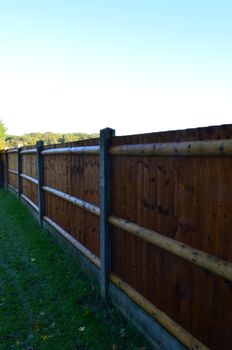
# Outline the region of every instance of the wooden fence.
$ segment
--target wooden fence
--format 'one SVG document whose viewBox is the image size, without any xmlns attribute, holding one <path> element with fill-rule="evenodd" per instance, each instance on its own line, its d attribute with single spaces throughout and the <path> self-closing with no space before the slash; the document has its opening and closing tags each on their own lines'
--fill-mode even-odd
<svg viewBox="0 0 232 350">
<path fill-rule="evenodd" d="M 7 150 L 4 155 L 5 173 L 5 185 L 13 189 L 39 213 L 41 224 L 43 220 L 53 226 L 97 266 L 101 272 L 101 288 L 103 296 L 107 296 L 109 279 L 180 341 L 188 349 L 230 350 L 232 345 L 232 200 L 232 181 L 231 177 L 232 161 L 232 125 L 222 126 L 137 135 L 116 137 L 111 129 L 102 129 L 100 139 L 95 139 L 44 147 L 41 143 L 31 149 L 26 148 Z"/>
</svg>

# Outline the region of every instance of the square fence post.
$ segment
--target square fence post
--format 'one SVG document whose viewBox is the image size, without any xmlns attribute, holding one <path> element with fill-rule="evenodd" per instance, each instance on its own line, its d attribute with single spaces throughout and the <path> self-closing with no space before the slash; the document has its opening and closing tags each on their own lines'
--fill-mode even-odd
<svg viewBox="0 0 232 350">
<path fill-rule="evenodd" d="M 5 188 L 8 189 L 8 154 L 6 149 L 5 154 Z"/>
<path fill-rule="evenodd" d="M 37 151 L 36 155 L 37 161 L 37 168 L 38 188 L 38 197 L 39 217 L 39 224 L 41 228 L 43 226 L 44 206 L 44 192 L 42 188 L 43 187 L 44 179 L 44 172 L 43 161 L 43 157 L 41 153 L 43 149 L 44 143 L 44 142 L 40 140 L 36 144 Z"/>
<path fill-rule="evenodd" d="M 108 221 L 108 218 L 110 214 L 110 199 L 111 187 L 110 174 L 111 170 L 110 161 L 110 156 L 108 153 L 108 149 L 111 143 L 111 137 L 115 135 L 115 131 L 109 128 L 105 128 L 100 131 L 100 274 L 101 290 L 101 294 L 104 298 L 108 298 L 108 285 L 109 283 L 108 274 L 111 268 L 111 248 L 110 225 Z"/>
<path fill-rule="evenodd" d="M 18 198 L 20 201 L 20 197 L 22 193 L 22 179 L 21 175 L 22 171 L 22 161 L 21 148 L 18 148 Z"/>
</svg>

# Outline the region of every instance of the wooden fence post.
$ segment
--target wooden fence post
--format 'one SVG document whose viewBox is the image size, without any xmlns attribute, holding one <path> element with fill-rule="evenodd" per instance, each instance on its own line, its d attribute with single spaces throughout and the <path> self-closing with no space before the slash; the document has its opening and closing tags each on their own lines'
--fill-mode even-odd
<svg viewBox="0 0 232 350">
<path fill-rule="evenodd" d="M 20 197 L 22 192 L 22 180 L 21 176 L 22 170 L 22 161 L 21 148 L 18 148 L 18 198 L 20 201 Z"/>
<path fill-rule="evenodd" d="M 8 189 L 8 154 L 6 149 L 5 152 L 5 188 Z"/>
<path fill-rule="evenodd" d="M 109 279 L 108 274 L 110 270 L 111 266 L 111 254 L 110 225 L 108 221 L 108 218 L 110 214 L 110 194 L 111 190 L 110 177 L 110 156 L 108 153 L 108 149 L 110 145 L 111 137 L 115 135 L 115 131 L 109 128 L 105 128 L 100 131 L 100 273 L 101 291 L 101 295 L 106 299 L 108 295 L 108 289 Z"/>
<path fill-rule="evenodd" d="M 39 217 L 39 224 L 41 228 L 43 225 L 44 205 L 44 193 L 42 188 L 44 180 L 43 158 L 43 157 L 41 153 L 43 149 L 44 143 L 44 142 L 40 140 L 36 143 L 37 153 L 36 152 L 37 160 L 37 167 L 38 187 L 38 197 Z"/>
</svg>

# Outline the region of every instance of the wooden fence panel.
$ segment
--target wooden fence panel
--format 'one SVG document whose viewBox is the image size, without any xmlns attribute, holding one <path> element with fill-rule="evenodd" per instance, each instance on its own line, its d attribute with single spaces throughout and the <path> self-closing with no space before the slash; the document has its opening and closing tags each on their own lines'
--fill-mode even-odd
<svg viewBox="0 0 232 350">
<path fill-rule="evenodd" d="M 36 154 L 22 154 L 22 173 L 31 177 L 37 179 L 37 171 L 36 158 Z M 27 179 L 23 178 L 22 179 L 22 194 L 29 198 L 34 204 L 38 205 L 38 186 Z"/>
<path fill-rule="evenodd" d="M 4 151 L 0 151 L 0 187 L 3 187 L 4 186 L 5 174 L 5 153 Z"/>
<path fill-rule="evenodd" d="M 32 202 L 38 206 L 38 186 L 35 184 L 26 179 L 22 178 L 22 194 L 29 198 Z"/>
<path fill-rule="evenodd" d="M 36 154 L 22 154 L 22 173 L 26 175 L 28 175 L 34 178 L 37 178 L 36 158 Z"/>
<path fill-rule="evenodd" d="M 113 215 L 133 222 L 141 226 L 158 232 L 166 236 L 220 258 L 232 262 L 232 240 L 231 229 L 232 207 L 232 183 L 231 179 L 232 157 L 181 157 L 129 156 L 112 156 L 111 209 Z M 204 343 L 212 350 L 226 350 L 231 348 L 232 340 L 231 328 L 232 320 L 232 286 L 230 282 L 157 247 L 121 229 L 112 226 L 112 271 L 193 335 Z M 88 202 L 96 206 L 100 207 L 99 174 L 99 157 L 95 155 L 58 154 L 43 156 L 44 164 L 44 185 L 48 186 Z M 45 192 L 45 215 L 51 219 L 78 240 L 93 253 L 100 257 L 99 221 L 98 217 L 50 193 Z M 232 125 L 116 137 L 112 137 L 112 146 L 166 142 L 232 139 Z M 22 164 L 23 173 L 36 179 L 36 155 L 24 154 Z M 38 205 L 37 186 L 26 179 L 22 179 L 23 193 L 36 204 Z M 46 146 L 45 149 L 52 148 L 99 145 L 99 139 Z M 17 153 L 9 153 L 9 168 L 17 171 Z M 18 188 L 17 174 L 9 173 L 9 183 Z"/>
<path fill-rule="evenodd" d="M 232 205 L 230 199 L 232 195 L 232 184 L 230 178 L 230 170 L 232 166 L 232 158 L 152 157 L 126 156 L 114 156 L 112 168 L 112 214 L 136 223 L 211 254 L 232 262 L 232 239 L 230 226 L 232 214 Z M 185 261 L 119 229 L 112 227 L 113 242 L 112 257 L 113 261 L 112 271 L 119 276 L 192 334 L 212 349 L 229 349 L 232 339 L 229 325 L 232 325 L 232 287 L 231 283 Z M 204 139 L 224 139 L 232 136 L 232 127 L 215 128 L 161 133 L 113 138 L 113 145 L 163 142 L 186 141 Z"/>
<path fill-rule="evenodd" d="M 57 155 L 52 155 L 44 156 L 44 185 L 51 187 L 81 199 L 98 206 L 100 202 L 99 195 L 99 160 L 98 156 L 86 155 Z M 99 247 L 99 218 L 88 212 L 49 193 L 45 193 L 45 215 L 49 217 L 78 240 L 96 255 L 100 256 Z M 63 145 L 57 145 L 56 147 L 86 146 L 99 145 L 99 139 L 94 140 L 89 140 L 78 142 L 74 142 Z M 45 148 L 51 148 L 50 146 Z"/>
<path fill-rule="evenodd" d="M 16 152 L 12 153 L 8 153 L 8 169 L 15 171 L 18 171 L 18 153 Z M 18 189 L 18 175 L 14 173 L 8 172 L 8 185 L 10 185 L 17 189 Z"/>
</svg>

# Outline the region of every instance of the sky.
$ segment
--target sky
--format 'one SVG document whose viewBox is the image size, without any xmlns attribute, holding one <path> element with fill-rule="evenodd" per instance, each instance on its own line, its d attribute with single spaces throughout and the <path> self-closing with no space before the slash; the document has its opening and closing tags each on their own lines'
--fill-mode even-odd
<svg viewBox="0 0 232 350">
<path fill-rule="evenodd" d="M 96 132 L 105 127 L 115 128 L 117 135 L 131 134 L 232 123 L 232 1 L 217 0 L 82 0 L 0 0 L 0 118 L 7 128 L 8 134 L 19 134 L 50 131 L 63 133 L 70 132 Z"/>
</svg>

